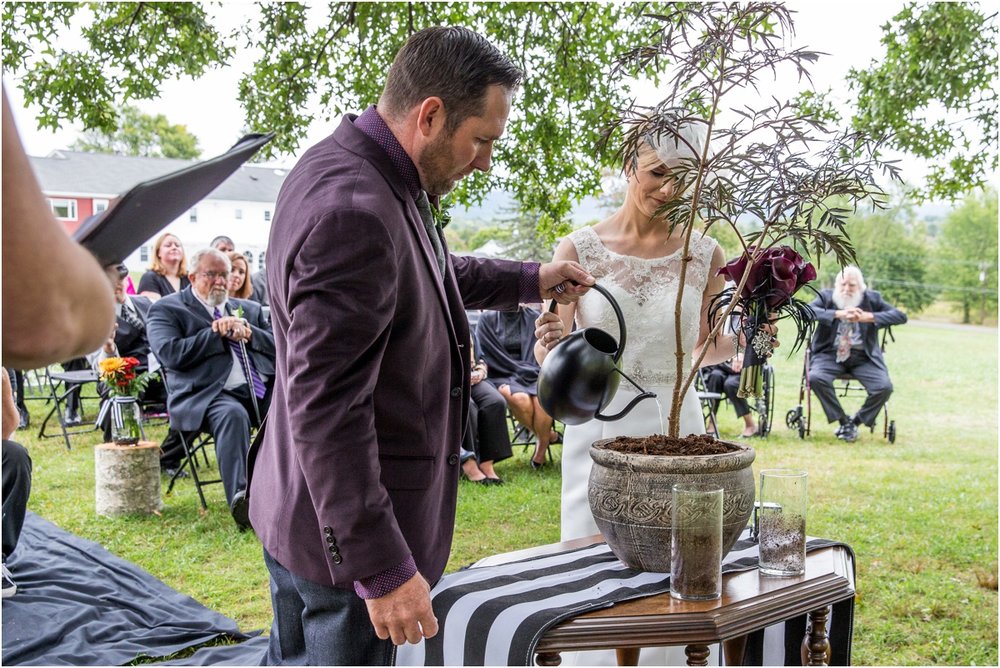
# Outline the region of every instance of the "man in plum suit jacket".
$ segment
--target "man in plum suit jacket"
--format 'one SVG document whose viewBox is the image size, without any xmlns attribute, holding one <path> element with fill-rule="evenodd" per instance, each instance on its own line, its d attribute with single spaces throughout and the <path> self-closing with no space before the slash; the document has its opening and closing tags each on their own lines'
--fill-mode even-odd
<svg viewBox="0 0 1000 668">
<path fill-rule="evenodd" d="M 286 179 L 278 198 L 268 249 L 268 282 L 277 353 L 276 379 L 269 421 L 252 471 L 249 518 L 263 545 L 270 576 L 274 617 L 267 660 L 271 663 L 382 665 L 391 660 L 393 645 L 433 636 L 437 630 L 428 590 L 444 571 L 453 534 L 462 437 L 470 398 L 467 308 L 513 309 L 520 302 L 554 297 L 565 304 L 580 297 L 594 280 L 575 262 L 543 264 L 451 257 L 426 202 L 448 192 L 473 170 L 488 171 L 494 141 L 501 136 L 522 73 L 484 38 L 464 28 L 429 28 L 413 35 L 396 56 L 379 102 L 357 117 L 348 114 L 333 135 L 309 149 Z"/>
</svg>

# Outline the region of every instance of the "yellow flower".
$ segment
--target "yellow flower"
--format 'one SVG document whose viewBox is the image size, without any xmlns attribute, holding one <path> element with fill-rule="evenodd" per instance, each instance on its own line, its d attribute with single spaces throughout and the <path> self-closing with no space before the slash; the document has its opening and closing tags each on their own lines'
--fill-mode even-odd
<svg viewBox="0 0 1000 668">
<path fill-rule="evenodd" d="M 99 361 L 100 374 L 101 380 L 107 380 L 113 378 L 125 369 L 125 362 L 123 358 L 119 357 L 112 357 Z"/>
</svg>

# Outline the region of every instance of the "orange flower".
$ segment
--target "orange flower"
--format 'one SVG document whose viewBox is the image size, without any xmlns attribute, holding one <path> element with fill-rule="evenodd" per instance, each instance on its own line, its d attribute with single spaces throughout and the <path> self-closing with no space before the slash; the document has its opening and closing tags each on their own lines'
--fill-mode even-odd
<svg viewBox="0 0 1000 668">
<path fill-rule="evenodd" d="M 116 374 L 125 369 L 125 360 L 119 357 L 112 357 L 100 361 L 99 364 L 101 377 L 104 378 Z"/>
</svg>

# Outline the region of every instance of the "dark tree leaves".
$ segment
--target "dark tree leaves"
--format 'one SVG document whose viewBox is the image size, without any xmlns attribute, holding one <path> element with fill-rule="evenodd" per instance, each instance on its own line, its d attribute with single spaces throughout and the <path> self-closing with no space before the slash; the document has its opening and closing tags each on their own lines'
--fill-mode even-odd
<svg viewBox="0 0 1000 668">
<path fill-rule="evenodd" d="M 920 6 L 909 4 L 884 27 L 885 55 L 865 70 L 852 70 L 849 76 L 850 87 L 857 92 L 857 110 L 852 122 L 854 127 L 875 135 L 890 135 L 890 147 L 931 161 L 927 187 L 918 194 L 926 199 L 945 198 L 954 200 L 970 190 L 987 185 L 998 166 L 996 14 L 987 16 L 976 3 L 956 2 L 933 2 Z"/>
</svg>

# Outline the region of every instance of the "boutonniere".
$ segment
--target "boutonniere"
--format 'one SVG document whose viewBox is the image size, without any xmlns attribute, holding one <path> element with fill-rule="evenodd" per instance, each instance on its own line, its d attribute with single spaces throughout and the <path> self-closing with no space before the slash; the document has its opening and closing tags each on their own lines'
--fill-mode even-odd
<svg viewBox="0 0 1000 668">
<path fill-rule="evenodd" d="M 244 310 L 242 305 L 237 305 L 237 306 L 234 312 L 236 316 L 237 317 L 243 319 L 244 317 Z"/>
<path fill-rule="evenodd" d="M 432 216 L 437 227 L 444 229 L 451 221 L 450 206 L 446 206 L 439 200 L 436 204 L 432 204 L 431 209 Z"/>
</svg>

